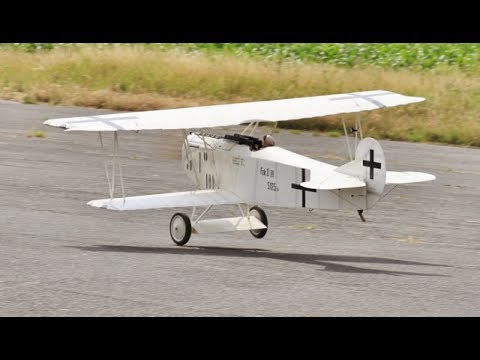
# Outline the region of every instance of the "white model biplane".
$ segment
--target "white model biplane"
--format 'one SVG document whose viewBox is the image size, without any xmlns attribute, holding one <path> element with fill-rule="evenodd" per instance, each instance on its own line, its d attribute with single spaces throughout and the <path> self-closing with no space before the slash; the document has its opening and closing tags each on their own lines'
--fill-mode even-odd
<svg viewBox="0 0 480 360">
<path fill-rule="evenodd" d="M 268 224 L 266 214 L 258 205 L 281 207 L 338 210 L 356 210 L 364 222 L 363 211 L 371 208 L 383 197 L 385 186 L 434 180 L 435 176 L 425 173 L 387 171 L 383 151 L 379 143 L 372 138 L 363 138 L 360 119 L 360 112 L 424 101 L 424 98 L 407 96 L 387 91 L 378 90 L 353 93 L 277 100 L 128 113 L 46 120 L 45 124 L 73 131 L 85 131 L 98 132 L 103 147 L 102 132 L 114 132 L 114 160 L 118 150 L 118 132 L 160 129 L 179 129 L 183 131 L 182 166 L 186 175 L 197 188 L 192 191 L 129 197 L 125 197 L 121 168 L 118 164 L 123 196 L 114 199 L 115 171 L 115 161 L 110 174 L 106 171 L 110 189 L 110 198 L 90 201 L 90 206 L 114 210 L 131 210 L 188 207 L 194 208 L 190 217 L 182 213 L 173 214 L 170 224 L 170 233 L 173 241 L 180 246 L 188 242 L 192 233 L 200 233 L 249 230 L 254 237 L 261 238 L 266 235 Z M 274 123 L 282 121 L 349 113 L 356 113 L 354 132 L 356 149 L 353 156 L 344 120 L 343 124 L 351 161 L 342 166 L 338 167 L 303 156 L 274 145 L 271 137 L 263 141 L 252 136 L 259 123 Z M 202 219 L 213 205 L 237 204 L 240 212 L 239 217 L 216 219 Z M 217 136 L 194 132 L 187 133 L 186 129 L 197 129 L 230 126 L 247 125 L 241 134 Z M 207 207 L 200 215 L 195 216 L 197 207 Z"/>
</svg>

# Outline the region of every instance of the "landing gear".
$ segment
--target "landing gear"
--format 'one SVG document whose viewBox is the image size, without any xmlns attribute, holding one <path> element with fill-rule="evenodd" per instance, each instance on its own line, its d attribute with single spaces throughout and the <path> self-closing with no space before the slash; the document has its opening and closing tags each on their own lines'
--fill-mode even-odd
<svg viewBox="0 0 480 360">
<path fill-rule="evenodd" d="M 181 246 L 185 245 L 189 241 L 192 231 L 191 222 L 189 218 L 186 214 L 181 213 L 177 213 L 172 216 L 170 223 L 170 234 L 173 241 L 176 245 Z"/>
<path fill-rule="evenodd" d="M 268 222 L 267 217 L 265 213 L 260 207 L 256 206 L 255 206 L 250 209 L 249 214 L 249 215 L 254 217 L 261 221 L 267 228 L 263 229 L 254 230 L 250 230 L 250 233 L 256 238 L 262 238 L 266 235 L 268 228 Z"/>
</svg>

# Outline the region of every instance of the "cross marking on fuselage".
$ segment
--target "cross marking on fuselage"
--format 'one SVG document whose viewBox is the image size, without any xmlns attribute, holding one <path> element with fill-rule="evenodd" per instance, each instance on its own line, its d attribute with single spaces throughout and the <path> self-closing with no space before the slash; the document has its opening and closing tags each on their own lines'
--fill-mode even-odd
<svg viewBox="0 0 480 360">
<path fill-rule="evenodd" d="M 370 169 L 370 179 L 374 179 L 374 168 L 381 169 L 381 163 L 375 162 L 374 159 L 374 150 L 372 149 L 370 149 L 370 159 L 369 161 L 365 160 L 363 160 L 363 166 L 371 168 Z"/>
<path fill-rule="evenodd" d="M 87 117 L 93 119 L 91 120 L 83 120 L 71 121 L 67 123 L 70 124 L 81 123 L 100 122 L 112 127 L 117 130 L 124 130 L 126 129 L 117 124 L 111 121 L 118 120 L 131 120 L 138 119 L 138 117 L 134 116 L 115 117 L 107 118 L 100 118 L 96 116 L 89 116 Z"/>
<path fill-rule="evenodd" d="M 305 208 L 306 200 L 306 191 L 312 192 L 316 192 L 316 190 L 314 189 L 309 189 L 304 187 L 299 184 L 292 183 L 291 186 L 292 189 L 301 190 L 302 192 L 302 207 Z M 306 181 L 306 173 L 305 169 L 302 168 L 302 183 Z"/>
</svg>

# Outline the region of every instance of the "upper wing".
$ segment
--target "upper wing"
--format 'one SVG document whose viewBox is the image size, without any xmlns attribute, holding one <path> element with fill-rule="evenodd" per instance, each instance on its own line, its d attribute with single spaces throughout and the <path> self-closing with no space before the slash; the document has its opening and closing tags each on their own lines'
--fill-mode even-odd
<svg viewBox="0 0 480 360">
<path fill-rule="evenodd" d="M 207 106 L 151 111 L 56 119 L 46 120 L 44 124 L 67 129 L 73 131 L 114 131 L 121 130 L 132 131 L 162 129 L 176 129 L 203 128 L 238 125 L 255 121 L 271 122 L 302 119 L 344 113 L 352 113 L 402 105 L 419 102 L 426 99 L 419 97 L 412 97 L 381 90 L 332 95 L 252 102 Z"/>
<path fill-rule="evenodd" d="M 196 207 L 214 205 L 239 204 L 244 202 L 240 198 L 233 193 L 225 190 L 200 190 L 196 191 L 192 191 L 139 196 L 131 197 L 121 198 L 93 200 L 87 204 L 94 207 L 105 208 L 111 210 L 139 210 L 154 209 L 176 207 Z"/>
</svg>

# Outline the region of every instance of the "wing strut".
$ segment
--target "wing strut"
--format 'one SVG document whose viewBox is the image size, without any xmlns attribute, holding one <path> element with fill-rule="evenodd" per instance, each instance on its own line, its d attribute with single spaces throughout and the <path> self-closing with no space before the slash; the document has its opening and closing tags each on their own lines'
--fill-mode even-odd
<svg viewBox="0 0 480 360">
<path fill-rule="evenodd" d="M 125 192 L 124 185 L 122 168 L 118 157 L 119 155 L 119 149 L 118 132 L 116 131 L 114 132 L 113 143 L 113 154 L 111 162 L 111 174 L 110 176 L 109 171 L 108 156 L 106 152 L 101 132 L 99 130 L 99 137 L 100 143 L 104 157 L 104 166 L 108 184 L 109 190 L 110 199 L 114 199 L 115 181 L 115 170 L 117 166 L 118 168 L 123 199 L 124 204 L 125 202 Z"/>
<path fill-rule="evenodd" d="M 351 151 L 350 144 L 348 137 L 347 129 L 346 128 L 344 116 L 342 116 L 342 122 L 344 130 L 345 136 L 346 141 L 349 154 L 350 158 L 350 161 L 353 161 L 353 156 Z"/>
<path fill-rule="evenodd" d="M 360 138 L 360 141 L 363 140 L 363 134 L 361 124 L 361 113 L 357 113 L 355 119 L 355 123 L 354 127 L 350 128 L 350 132 L 354 133 L 354 150 L 355 152 L 358 145 L 358 138 Z M 348 135 L 347 129 L 344 116 L 342 116 L 342 124 L 344 129 L 345 137 L 347 145 L 348 152 L 350 157 L 350 161 L 354 161 L 353 157 L 352 152 L 350 145 L 350 141 Z"/>
<path fill-rule="evenodd" d="M 272 136 L 274 134 L 278 124 L 278 122 L 275 122 L 273 127 L 272 128 L 270 135 Z"/>
<path fill-rule="evenodd" d="M 249 130 L 253 123 L 254 122 L 250 122 L 246 128 L 241 132 L 241 135 L 243 135 Z"/>
<path fill-rule="evenodd" d="M 244 135 L 250 128 L 253 124 L 253 128 L 250 132 L 249 136 L 252 136 L 256 130 L 259 124 L 259 122 L 257 121 L 251 121 L 248 126 L 241 132 L 241 135 Z"/>
<path fill-rule="evenodd" d="M 355 151 L 357 147 L 358 136 L 358 133 L 360 133 L 360 141 L 363 140 L 363 135 L 361 127 L 361 113 L 356 113 L 355 122 L 355 127 L 350 129 L 352 130 L 350 131 L 354 132 L 355 136 Z"/>
</svg>

